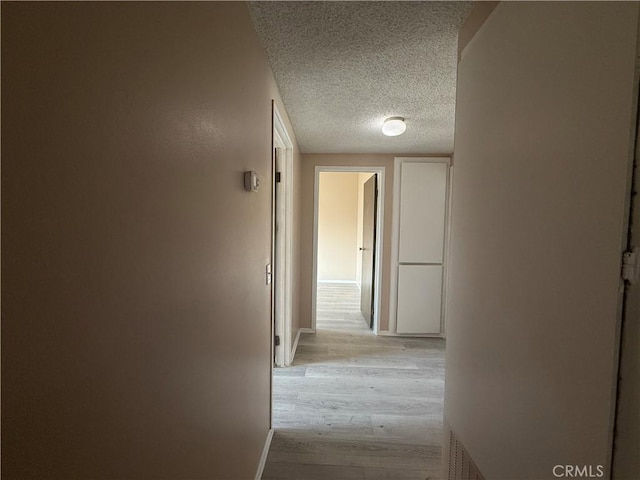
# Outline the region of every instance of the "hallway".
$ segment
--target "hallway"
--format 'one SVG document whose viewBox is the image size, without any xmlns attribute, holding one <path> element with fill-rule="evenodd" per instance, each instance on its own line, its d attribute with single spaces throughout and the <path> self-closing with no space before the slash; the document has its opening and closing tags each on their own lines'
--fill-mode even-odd
<svg viewBox="0 0 640 480">
<path fill-rule="evenodd" d="M 302 334 L 293 366 L 274 370 L 274 390 L 273 421 L 275 432 L 263 476 L 263 480 L 370 479 L 419 480 L 440 478 L 440 464 L 444 375 L 444 341 L 437 339 L 374 336 L 359 312 L 359 290 L 354 284 L 320 283 L 318 290 L 317 334 Z"/>
</svg>

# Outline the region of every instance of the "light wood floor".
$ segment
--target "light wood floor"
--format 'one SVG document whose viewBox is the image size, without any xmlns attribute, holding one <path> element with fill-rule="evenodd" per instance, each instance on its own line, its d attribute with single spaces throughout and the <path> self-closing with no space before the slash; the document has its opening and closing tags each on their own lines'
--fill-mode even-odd
<svg viewBox="0 0 640 480">
<path fill-rule="evenodd" d="M 374 336 L 359 312 L 359 291 L 354 284 L 320 284 L 318 292 L 317 334 L 303 334 L 300 340 L 293 366 L 274 370 L 274 389 L 273 422 L 275 431 L 262 480 L 336 480 L 367 479 L 412 480 L 440 479 L 440 467 L 444 373 L 444 341 L 437 339 Z"/>
</svg>

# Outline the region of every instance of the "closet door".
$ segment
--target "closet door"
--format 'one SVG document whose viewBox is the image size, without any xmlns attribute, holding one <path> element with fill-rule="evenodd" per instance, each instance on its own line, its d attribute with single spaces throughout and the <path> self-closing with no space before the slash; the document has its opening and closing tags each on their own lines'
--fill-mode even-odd
<svg viewBox="0 0 640 480">
<path fill-rule="evenodd" d="M 434 334 L 441 334 L 442 300 L 442 291 L 448 172 L 449 167 L 447 163 L 405 162 L 401 163 L 398 254 L 397 333 Z"/>
<path fill-rule="evenodd" d="M 398 318 L 397 333 L 441 333 L 442 265 L 400 265 L 398 280 Z"/>
</svg>

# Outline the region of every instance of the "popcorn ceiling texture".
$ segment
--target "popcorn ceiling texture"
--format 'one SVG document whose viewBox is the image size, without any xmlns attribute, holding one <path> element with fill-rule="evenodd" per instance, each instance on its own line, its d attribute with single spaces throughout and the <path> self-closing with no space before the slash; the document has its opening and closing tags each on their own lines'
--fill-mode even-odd
<svg viewBox="0 0 640 480">
<path fill-rule="evenodd" d="M 471 8 L 471 2 L 332 2 L 250 2 L 250 10 L 259 36 L 266 51 L 301 150 L 305 153 L 451 153 L 453 149 L 458 30 Z M 390 116 L 403 116 L 408 128 L 402 136 L 386 138 L 380 131 L 384 119 Z"/>
</svg>

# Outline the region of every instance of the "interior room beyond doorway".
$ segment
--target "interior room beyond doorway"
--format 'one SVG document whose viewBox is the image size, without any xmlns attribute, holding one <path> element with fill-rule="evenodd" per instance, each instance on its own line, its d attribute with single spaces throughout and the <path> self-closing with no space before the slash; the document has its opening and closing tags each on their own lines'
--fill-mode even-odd
<svg viewBox="0 0 640 480">
<path fill-rule="evenodd" d="M 354 304 L 352 315 L 361 312 L 363 320 L 370 328 L 374 329 L 375 307 L 377 231 L 380 226 L 377 221 L 378 173 L 369 171 L 325 171 L 317 173 L 317 190 L 316 203 L 317 207 L 316 228 L 317 249 L 316 260 L 316 283 L 314 308 L 316 320 L 319 301 L 318 289 L 332 286 L 334 291 L 342 289 L 350 298 L 346 300 Z M 323 328 L 316 323 L 316 328 Z"/>
</svg>

